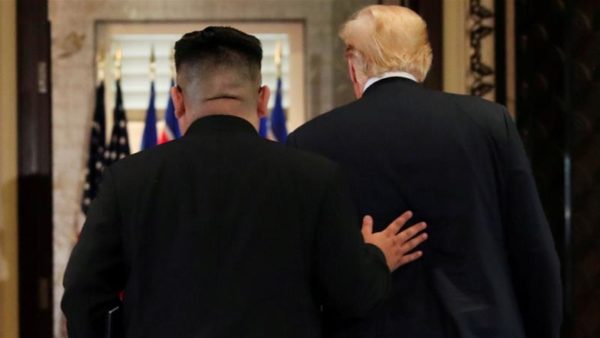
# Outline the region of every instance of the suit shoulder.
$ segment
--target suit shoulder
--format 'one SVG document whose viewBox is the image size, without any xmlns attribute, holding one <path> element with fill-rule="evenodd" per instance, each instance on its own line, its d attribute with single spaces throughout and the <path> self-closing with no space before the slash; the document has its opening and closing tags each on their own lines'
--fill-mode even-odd
<svg viewBox="0 0 600 338">
<path fill-rule="evenodd" d="M 284 144 L 272 141 L 265 140 L 276 158 L 283 163 L 300 164 L 300 163 L 305 164 L 301 166 L 315 167 L 322 169 L 330 168 L 337 165 L 334 162 L 320 155 L 301 149 L 287 146 Z"/>
<path fill-rule="evenodd" d="M 460 110 L 468 114 L 472 114 L 481 117 L 495 120 L 499 123 L 503 118 L 503 116 L 507 108 L 500 104 L 475 96 L 456 94 L 448 93 L 444 93 Z"/>
<path fill-rule="evenodd" d="M 338 165 L 332 161 L 320 155 L 305 150 L 292 147 L 276 142 L 264 140 L 272 157 L 272 165 L 276 166 L 280 166 L 286 171 L 291 171 L 291 173 L 297 177 L 328 177 L 338 170 Z"/>
<path fill-rule="evenodd" d="M 468 125 L 475 127 L 484 133 L 498 139 L 505 139 L 508 123 L 512 123 L 512 119 L 503 105 L 474 96 L 444 93 L 444 96 L 449 100 L 448 104 L 451 104 L 454 108 L 450 111 L 453 111 L 452 118 L 458 121 L 462 121 L 464 126 Z"/>
<path fill-rule="evenodd" d="M 324 131 L 334 128 L 344 122 L 346 114 L 351 111 L 358 101 L 355 101 L 333 109 L 317 116 L 311 119 L 293 131 L 290 135 L 291 139 L 298 138 L 311 138 L 315 135 L 325 135 Z"/>
<path fill-rule="evenodd" d="M 326 112 L 315 117 L 306 122 L 292 132 L 291 135 L 298 135 L 312 132 L 312 131 L 321 127 L 325 123 L 331 123 L 335 118 L 332 113 L 336 110 Z"/>
<path fill-rule="evenodd" d="M 120 175 L 125 175 L 129 174 L 135 177 L 139 177 L 151 171 L 154 166 L 159 166 L 159 164 L 173 157 L 174 152 L 177 152 L 177 149 L 182 141 L 182 139 L 178 139 L 153 147 L 153 148 L 138 152 L 121 159 L 109 166 L 110 170 L 114 173 Z"/>
</svg>

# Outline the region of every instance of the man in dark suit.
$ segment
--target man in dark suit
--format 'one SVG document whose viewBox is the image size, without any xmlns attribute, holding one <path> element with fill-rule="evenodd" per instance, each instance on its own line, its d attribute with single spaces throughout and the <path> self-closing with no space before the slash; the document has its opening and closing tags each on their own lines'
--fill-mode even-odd
<svg viewBox="0 0 600 338">
<path fill-rule="evenodd" d="M 228 27 L 209 27 L 202 31 L 187 34 L 174 46 L 179 85 L 171 91 L 182 130 L 188 130 L 183 138 L 121 160 L 105 170 L 100 194 L 91 207 L 79 241 L 74 249 L 65 274 L 62 307 L 67 319 L 70 338 L 103 337 L 106 312 L 120 303 L 118 292 L 124 290 L 123 310 L 124 336 L 133 338 L 238 337 L 321 337 L 319 308 L 323 303 L 341 316 L 360 317 L 383 301 L 389 290 L 390 271 L 419 257 L 421 252 L 406 254 L 425 239 L 423 222 L 399 233 L 401 227 L 412 215 L 406 212 L 382 232 L 372 233 L 372 219 L 365 217 L 362 239 L 349 197 L 345 194 L 338 167 L 326 159 L 261 139 L 255 131 L 260 117 L 266 114 L 269 90 L 260 86 L 260 64 L 263 52 L 257 38 Z"/>
<path fill-rule="evenodd" d="M 423 246 L 424 258 L 393 273 L 393 294 L 383 307 L 364 320 L 348 322 L 330 313 L 326 326 L 332 337 L 473 338 L 558 338 L 561 321 L 561 286 L 558 261 L 550 231 L 541 206 L 526 155 L 513 122 L 504 107 L 475 97 L 452 95 L 426 89 L 421 84 L 431 64 L 432 56 L 425 23 L 416 13 L 404 7 L 374 5 L 360 10 L 343 27 L 340 34 L 347 47 L 346 57 L 357 100 L 320 116 L 302 126 L 289 136 L 288 144 L 326 156 L 340 164 L 350 182 L 350 188 L 360 214 L 372 214 L 376 220 L 375 229 L 380 229 L 402 210 L 411 209 L 417 218 L 427 221 L 430 239 Z"/>
</svg>

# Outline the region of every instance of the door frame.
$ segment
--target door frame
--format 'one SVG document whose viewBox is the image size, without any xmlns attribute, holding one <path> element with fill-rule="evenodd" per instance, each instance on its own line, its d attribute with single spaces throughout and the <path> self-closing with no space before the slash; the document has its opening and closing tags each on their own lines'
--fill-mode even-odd
<svg viewBox="0 0 600 338">
<path fill-rule="evenodd" d="M 53 278 L 52 272 L 53 258 L 52 233 L 53 229 L 52 214 L 52 151 L 51 120 L 50 23 L 48 19 L 48 0 L 18 0 L 17 5 L 17 64 L 18 157 L 19 277 L 19 322 L 21 338 L 53 338 Z"/>
</svg>

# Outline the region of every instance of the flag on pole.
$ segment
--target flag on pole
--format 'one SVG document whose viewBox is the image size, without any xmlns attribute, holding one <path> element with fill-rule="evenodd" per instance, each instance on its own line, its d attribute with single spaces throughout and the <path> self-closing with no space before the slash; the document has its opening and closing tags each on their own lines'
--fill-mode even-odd
<svg viewBox="0 0 600 338">
<path fill-rule="evenodd" d="M 165 125 L 163 129 L 160 134 L 158 143 L 161 144 L 177 138 L 181 137 L 181 134 L 176 116 L 173 102 L 170 94 L 165 113 Z M 174 80 L 172 78 L 171 83 L 171 88 L 175 86 Z"/>
<path fill-rule="evenodd" d="M 87 214 L 88 209 L 93 199 L 96 197 L 104 166 L 105 138 L 105 107 L 104 103 L 105 91 L 104 83 L 102 81 L 98 86 L 96 90 L 95 106 L 90 135 L 89 148 L 83 195 L 82 198 L 81 207 L 84 214 Z"/>
<path fill-rule="evenodd" d="M 156 145 L 157 143 L 156 115 L 155 102 L 155 87 L 153 79 L 150 85 L 150 96 L 148 108 L 146 113 L 145 124 L 142 140 L 141 147 L 141 151 L 152 147 Z"/>
<path fill-rule="evenodd" d="M 287 133 L 285 111 L 284 113 L 282 98 L 282 46 L 281 42 L 278 42 L 275 47 L 274 60 L 276 67 L 277 81 L 274 106 L 270 115 L 269 127 L 275 139 L 280 142 L 285 143 L 287 138 Z"/>
<path fill-rule="evenodd" d="M 274 136 L 277 141 L 285 143 L 287 138 L 286 118 L 282 102 L 282 80 L 280 75 L 277 80 L 277 86 L 275 98 L 275 103 L 270 115 L 270 126 Z"/>
<path fill-rule="evenodd" d="M 130 154 L 130 150 L 128 142 L 127 121 L 125 111 L 123 106 L 123 102 L 120 79 L 116 79 L 116 96 L 115 105 L 113 113 L 114 118 L 110 141 L 107 151 L 105 151 L 105 167 Z"/>
<path fill-rule="evenodd" d="M 260 136 L 263 138 L 267 138 L 268 136 L 268 117 L 265 116 L 265 117 L 260 118 L 259 131 L 258 131 Z"/>
</svg>

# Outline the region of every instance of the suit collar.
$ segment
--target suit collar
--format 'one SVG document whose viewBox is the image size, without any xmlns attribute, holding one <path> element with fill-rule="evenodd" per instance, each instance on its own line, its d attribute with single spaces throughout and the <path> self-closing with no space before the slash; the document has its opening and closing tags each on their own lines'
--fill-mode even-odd
<svg viewBox="0 0 600 338">
<path fill-rule="evenodd" d="M 400 85 L 408 87 L 420 87 L 419 83 L 407 78 L 399 77 L 387 77 L 389 78 L 384 78 L 375 82 L 368 87 L 362 96 L 366 96 L 375 92 L 378 88 L 390 85 Z"/>
<path fill-rule="evenodd" d="M 200 135 L 204 134 L 208 131 L 216 131 L 238 133 L 251 134 L 258 135 L 256 129 L 246 120 L 242 118 L 230 115 L 212 115 L 203 117 L 193 122 L 188 129 L 185 135 Z"/>
</svg>

